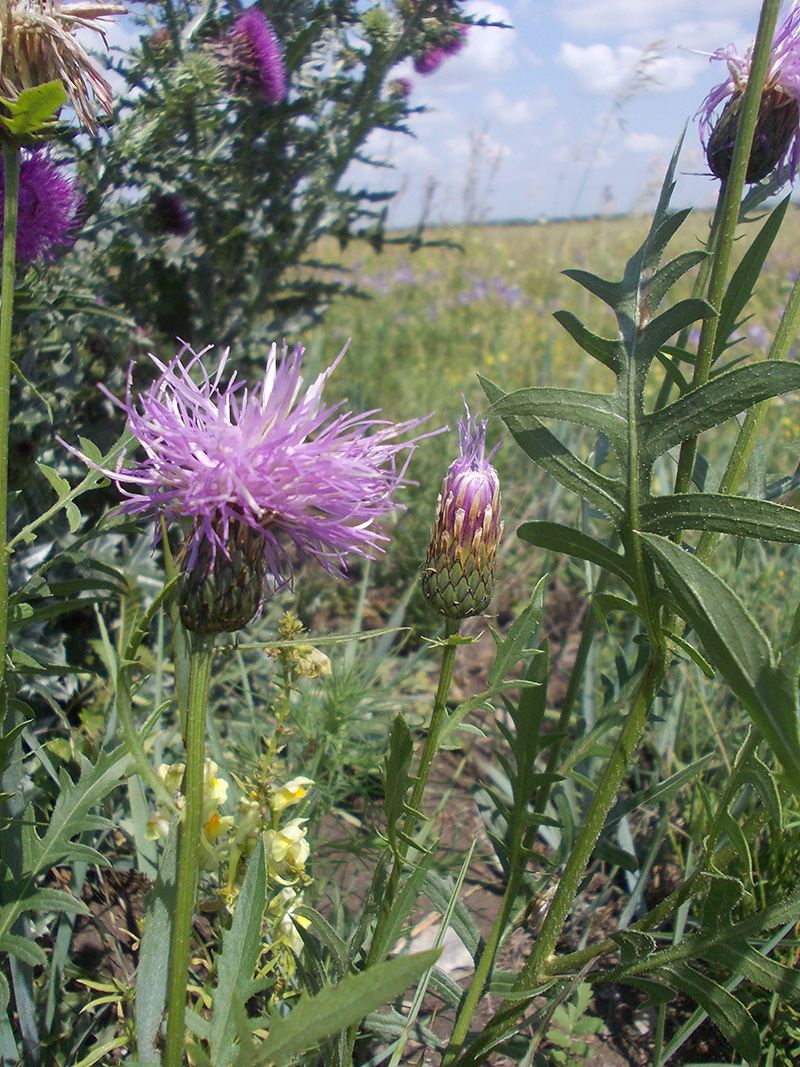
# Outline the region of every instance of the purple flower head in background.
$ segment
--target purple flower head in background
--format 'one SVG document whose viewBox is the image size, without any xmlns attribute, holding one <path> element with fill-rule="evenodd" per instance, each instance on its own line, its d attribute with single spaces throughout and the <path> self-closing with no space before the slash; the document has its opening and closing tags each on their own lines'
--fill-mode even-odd
<svg viewBox="0 0 800 1067">
<path fill-rule="evenodd" d="M 155 196 L 152 202 L 152 219 L 155 229 L 159 232 L 179 236 L 185 236 L 191 230 L 191 221 L 184 201 L 176 193 L 163 193 Z"/>
<path fill-rule="evenodd" d="M 27 264 L 42 259 L 53 259 L 57 249 L 66 247 L 73 243 L 83 201 L 74 180 L 68 176 L 64 168 L 53 161 L 45 151 L 35 151 L 23 157 L 20 166 L 16 253 L 19 260 Z M 0 160 L 0 203 L 5 191 L 3 169 Z"/>
<path fill-rule="evenodd" d="M 766 177 L 777 167 L 779 180 L 793 180 L 800 167 L 800 16 L 800 0 L 793 0 L 786 17 L 776 31 L 772 45 L 766 81 L 760 105 L 755 134 L 746 176 L 747 183 L 754 183 Z M 701 137 L 711 171 L 723 181 L 727 179 L 730 169 L 743 96 L 750 73 L 753 55 L 752 46 L 741 56 L 732 43 L 711 53 L 711 61 L 726 61 L 729 78 L 711 90 L 698 112 Z M 719 105 L 723 105 L 721 113 L 715 117 Z"/>
<path fill-rule="evenodd" d="M 343 576 L 348 554 L 371 558 L 388 540 L 378 522 L 398 506 L 392 498 L 398 488 L 405 484 L 408 461 L 422 435 L 400 440 L 425 420 L 419 418 L 396 424 L 376 417 L 377 411 L 357 414 L 324 404 L 321 391 L 344 353 L 304 391 L 300 372 L 304 349 L 298 344 L 290 354 L 284 344 L 281 361 L 273 344 L 262 379 L 251 391 L 235 372 L 226 375 L 227 349 L 211 373 L 202 364 L 208 348 L 198 353 L 185 346 L 168 365 L 151 356 L 161 373 L 157 380 L 139 397 L 133 396 L 130 370 L 125 401 L 110 398 L 127 413 L 130 428 L 145 453 L 145 460 L 126 467 L 123 454 L 115 471 L 105 471 L 127 498 L 120 510 L 133 515 L 182 521 L 186 534 L 184 570 L 191 571 L 199 561 L 229 556 L 242 532 L 256 534 L 266 583 L 273 589 L 291 582 L 294 564 L 287 545 L 292 544 L 301 560 L 313 556 L 328 574 Z"/>
<path fill-rule="evenodd" d="M 440 43 L 425 50 L 415 57 L 413 61 L 414 70 L 421 75 L 430 75 L 440 68 L 447 58 L 456 54 L 464 47 L 469 27 L 464 24 L 453 26 L 453 31 Z"/>
<path fill-rule="evenodd" d="M 251 7 L 234 20 L 230 33 L 230 54 L 234 65 L 237 85 L 256 89 L 269 104 L 276 104 L 285 98 L 287 91 L 286 73 L 281 42 L 267 18 L 256 7 Z"/>
</svg>

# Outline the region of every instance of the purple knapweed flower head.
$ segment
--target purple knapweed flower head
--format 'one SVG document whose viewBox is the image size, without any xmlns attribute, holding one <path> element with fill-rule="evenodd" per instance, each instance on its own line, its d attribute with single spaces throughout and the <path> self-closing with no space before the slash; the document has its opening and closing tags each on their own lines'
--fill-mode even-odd
<svg viewBox="0 0 800 1067">
<path fill-rule="evenodd" d="M 460 52 L 464 46 L 469 28 L 467 24 L 456 24 L 442 42 L 426 49 L 414 58 L 413 63 L 414 70 L 421 75 L 430 75 L 440 68 L 447 58 Z"/>
<path fill-rule="evenodd" d="M 466 416 L 459 421 L 460 454 L 446 472 L 438 500 L 434 529 L 428 548 L 422 583 L 423 592 L 430 605 L 438 612 L 452 619 L 461 619 L 481 613 L 488 605 L 493 591 L 497 551 L 503 530 L 499 476 L 490 461 L 497 447 L 487 457 L 485 453 L 487 420 L 474 420 L 467 409 Z"/>
<path fill-rule="evenodd" d="M 125 401 L 111 399 L 126 412 L 131 430 L 146 455 L 142 461 L 128 466 L 124 454 L 114 471 L 105 471 L 127 498 L 120 509 L 128 514 L 178 522 L 183 528 L 181 611 L 187 628 L 208 633 L 235 630 L 248 623 L 259 610 L 264 594 L 292 582 L 294 557 L 313 558 L 331 575 L 344 575 L 348 554 L 371 558 L 389 541 L 378 523 L 398 505 L 393 498 L 397 489 L 406 483 L 407 464 L 421 436 L 402 439 L 425 420 L 419 418 L 396 424 L 376 417 L 377 411 L 357 414 L 324 404 L 321 391 L 344 353 L 303 392 L 300 372 L 304 349 L 298 344 L 290 354 L 284 344 L 281 360 L 273 344 L 262 380 L 250 391 L 234 372 L 226 376 L 227 349 L 211 373 L 202 364 L 208 349 L 196 353 L 186 346 L 167 365 L 151 356 L 161 375 L 143 394 L 134 397 L 130 372 Z"/>
<path fill-rule="evenodd" d="M 276 104 L 285 98 L 287 90 L 286 73 L 281 42 L 267 18 L 256 7 L 250 7 L 233 21 L 229 37 L 229 54 L 234 73 L 236 87 L 257 91 L 268 104 Z"/>
<path fill-rule="evenodd" d="M 35 151 L 23 157 L 20 164 L 16 253 L 19 260 L 27 264 L 42 259 L 53 259 L 57 249 L 66 247 L 73 243 L 83 201 L 74 180 L 67 175 L 63 167 L 54 162 L 45 151 Z M 4 196 L 5 188 L 2 161 L 0 161 L 0 204 Z"/>
<path fill-rule="evenodd" d="M 779 180 L 793 180 L 800 166 L 800 0 L 793 0 L 785 19 L 777 29 L 773 40 L 765 86 L 762 94 L 753 143 L 745 179 L 747 183 L 757 182 L 768 176 L 777 166 Z M 743 98 L 752 66 L 753 48 L 749 48 L 744 55 L 738 53 L 732 43 L 711 54 L 711 60 L 726 61 L 729 73 L 727 80 L 712 89 L 699 111 L 701 137 L 710 169 L 714 175 L 724 181 L 729 175 Z M 715 112 L 723 104 L 721 113 L 715 119 Z"/>
</svg>

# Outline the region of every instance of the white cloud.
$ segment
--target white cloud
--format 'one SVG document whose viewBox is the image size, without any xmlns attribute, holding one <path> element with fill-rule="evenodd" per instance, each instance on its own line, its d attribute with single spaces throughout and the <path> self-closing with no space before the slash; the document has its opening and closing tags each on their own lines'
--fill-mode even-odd
<svg viewBox="0 0 800 1067">
<path fill-rule="evenodd" d="M 699 58 L 689 54 L 668 54 L 661 41 L 641 50 L 628 45 L 611 46 L 600 42 L 583 47 L 564 40 L 557 58 L 558 63 L 575 74 L 582 89 L 592 95 L 609 95 L 626 94 L 640 90 L 677 91 L 691 85 L 702 62 Z"/>
<path fill-rule="evenodd" d="M 590 35 L 607 33 L 610 27 L 618 27 L 626 32 L 653 33 L 671 29 L 680 18 L 696 18 L 703 7 L 708 7 L 710 16 L 714 15 L 719 19 L 719 10 L 716 4 L 700 3 L 696 0 L 557 0 L 556 5 L 561 22 L 571 31 Z M 760 6 L 759 0 L 726 0 L 724 7 L 725 19 L 744 19 L 755 28 Z"/>
<path fill-rule="evenodd" d="M 519 126 L 530 123 L 532 114 L 531 101 L 524 99 L 509 100 L 507 96 L 500 91 L 494 90 L 489 92 L 483 102 L 482 111 L 486 113 L 490 120 L 497 121 L 508 125 Z"/>
<path fill-rule="evenodd" d="M 654 133 L 642 132 L 629 132 L 625 138 L 624 143 L 627 150 L 635 153 L 652 155 L 669 153 L 673 147 L 667 138 Z"/>
</svg>

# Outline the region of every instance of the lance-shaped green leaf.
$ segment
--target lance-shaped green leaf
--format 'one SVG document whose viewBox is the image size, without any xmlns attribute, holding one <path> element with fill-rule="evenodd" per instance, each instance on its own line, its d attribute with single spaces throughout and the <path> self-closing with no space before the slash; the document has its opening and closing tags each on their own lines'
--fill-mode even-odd
<svg viewBox="0 0 800 1067">
<path fill-rule="evenodd" d="M 669 290 L 686 272 L 701 262 L 708 254 L 705 249 L 695 249 L 680 254 L 656 271 L 649 283 L 647 301 L 652 313 L 656 310 Z"/>
<path fill-rule="evenodd" d="M 791 197 L 786 196 L 769 215 L 764 225 L 750 245 L 728 283 L 725 295 L 721 305 L 715 344 L 714 358 L 717 358 L 725 348 L 741 314 L 751 298 L 768 253 L 781 226 Z"/>
<path fill-rule="evenodd" d="M 606 434 L 612 443 L 618 447 L 625 442 L 627 423 L 621 408 L 621 399 L 613 394 L 601 394 L 594 392 L 546 387 L 531 387 L 508 393 L 493 405 L 493 412 L 506 421 L 511 417 L 517 417 L 520 429 L 527 429 L 529 420 L 544 417 L 584 425 Z"/>
<path fill-rule="evenodd" d="M 517 536 L 524 541 L 555 552 L 564 553 L 594 564 L 616 575 L 632 588 L 635 588 L 635 578 L 626 558 L 605 544 L 574 528 L 563 524 L 538 520 L 522 523 L 517 532 Z"/>
<path fill-rule="evenodd" d="M 618 339 L 606 338 L 592 332 L 571 312 L 564 310 L 554 312 L 554 317 L 565 329 L 581 348 L 611 370 L 617 373 L 623 364 L 624 352 Z"/>
<path fill-rule="evenodd" d="M 236 1034 L 234 1007 L 236 1003 L 244 1004 L 256 990 L 254 975 L 256 965 L 263 949 L 262 930 L 264 913 L 268 900 L 263 837 L 259 839 L 249 862 L 230 928 L 222 933 L 222 951 L 215 954 L 217 981 L 213 996 L 213 1013 L 210 1040 L 211 1060 L 215 1063 L 232 1063 L 235 1059 L 234 1041 Z"/>
<path fill-rule="evenodd" d="M 719 494 L 692 493 L 652 498 L 641 508 L 641 525 L 645 531 L 667 535 L 679 530 L 706 530 L 752 538 L 795 544 L 800 542 L 800 510 L 777 503 L 748 497 L 730 496 Z"/>
<path fill-rule="evenodd" d="M 575 281 L 611 307 L 617 307 L 629 291 L 623 282 L 613 282 L 602 278 L 590 272 L 578 268 L 564 270 L 562 274 Z"/>
<path fill-rule="evenodd" d="M 261 1020 L 270 1030 L 266 1041 L 244 1043 L 237 1061 L 238 1067 L 282 1067 L 294 1062 L 303 1052 L 318 1047 L 321 1042 L 359 1022 L 370 1012 L 398 996 L 435 963 L 440 954 L 440 949 L 412 955 L 398 957 L 370 968 L 356 975 L 347 975 L 339 985 L 325 988 L 313 998 L 304 993 L 288 1015 L 282 1016 L 276 1012 L 267 1020 Z"/>
<path fill-rule="evenodd" d="M 762 401 L 800 388 L 800 365 L 780 360 L 764 360 L 757 363 L 736 367 L 715 377 L 706 384 L 686 394 L 668 406 L 645 417 L 643 427 L 642 462 L 651 463 L 660 455 L 684 441 L 722 423 Z"/>
<path fill-rule="evenodd" d="M 525 420 L 528 426 L 524 428 L 516 417 L 509 417 L 505 422 L 517 442 L 529 456 L 569 490 L 574 492 L 618 524 L 624 522 L 623 488 L 621 484 L 603 476 L 571 453 L 561 441 L 536 418 Z M 504 397 L 503 391 L 486 379 L 480 379 L 488 398 L 494 403 Z"/>
<path fill-rule="evenodd" d="M 692 555 L 665 538 L 650 534 L 641 534 L 642 539 L 657 564 L 667 586 L 689 622 L 697 633 L 710 660 L 723 675 L 762 733 L 783 765 L 792 788 L 800 793 L 800 711 L 797 683 L 798 672 L 797 647 L 788 650 L 780 664 L 776 663 L 770 642 L 732 589 L 709 568 Z"/>
<path fill-rule="evenodd" d="M 753 1067 L 760 1062 L 761 1048 L 759 1030 L 744 1004 L 720 985 L 705 975 L 683 963 L 663 967 L 662 971 L 668 982 L 679 987 L 703 1008 L 737 1052 Z"/>
<path fill-rule="evenodd" d="M 650 322 L 641 333 L 637 345 L 637 353 L 650 358 L 672 337 L 691 324 L 712 314 L 713 310 L 706 301 L 695 298 L 688 298 L 673 305 Z"/>
</svg>

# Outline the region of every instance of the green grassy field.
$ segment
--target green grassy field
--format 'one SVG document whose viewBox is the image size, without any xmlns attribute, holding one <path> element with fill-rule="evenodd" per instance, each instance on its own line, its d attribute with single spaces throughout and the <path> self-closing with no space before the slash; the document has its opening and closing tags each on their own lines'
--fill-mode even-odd
<svg viewBox="0 0 800 1067">
<path fill-rule="evenodd" d="M 610 373 L 583 354 L 552 315 L 559 308 L 568 308 L 601 334 L 613 335 L 615 325 L 607 308 L 560 272 L 575 266 L 616 279 L 648 230 L 649 218 L 635 216 L 524 226 L 487 226 L 433 231 L 429 236 L 461 247 L 428 247 L 413 253 L 390 245 L 380 254 L 355 246 L 343 253 L 350 280 L 368 293 L 369 299 L 341 298 L 321 325 L 306 334 L 311 371 L 325 365 L 350 338 L 350 350 L 331 383 L 331 396 L 346 395 L 355 407 L 379 407 L 396 420 L 435 410 L 434 424 L 456 426 L 464 396 L 474 411 L 488 409 L 477 375 L 486 375 L 507 390 L 530 385 L 556 385 L 605 390 L 612 386 Z M 546 518 L 577 525 L 586 520 L 579 502 L 533 466 L 512 440 L 507 438 L 494 460 L 502 476 L 506 536 L 501 558 L 495 611 L 518 610 L 541 573 L 558 574 L 579 598 L 593 578 L 582 565 L 546 554 L 516 540 L 515 528 L 527 518 Z M 726 577 L 754 609 L 765 629 L 774 635 L 786 626 L 800 594 L 796 548 L 762 543 L 741 547 L 731 537 L 719 548 Z M 458 447 L 454 433 L 422 443 L 410 470 L 419 485 L 407 493 L 408 510 L 398 517 L 387 559 L 376 569 L 376 580 L 400 588 L 413 579 L 423 559 L 440 482 Z M 791 209 L 770 256 L 752 302 L 753 316 L 740 327 L 741 338 L 731 355 L 765 358 L 800 259 L 796 251 L 800 234 L 800 211 Z M 750 476 L 763 484 L 792 473 L 799 460 L 797 398 L 789 395 L 774 402 Z M 743 719 L 721 686 L 707 683 L 692 667 L 685 681 L 686 698 L 705 712 Z M 707 233 L 709 216 L 700 214 L 687 219 L 668 250 L 669 255 L 699 245 Z M 727 457 L 708 453 L 711 443 L 700 441 L 713 469 Z M 424 620 L 425 606 L 412 601 L 411 622 Z M 698 746 L 705 746 L 711 719 L 699 728 Z M 489 427 L 492 443 L 503 434 L 499 419 Z M 693 275 L 679 285 L 678 296 L 689 295 Z M 589 438 L 578 446 L 587 456 L 595 443 Z M 339 249 L 331 244 L 320 251 L 334 259 Z M 574 428 L 560 428 L 574 442 Z M 665 466 L 665 482 L 673 476 Z"/>
</svg>

